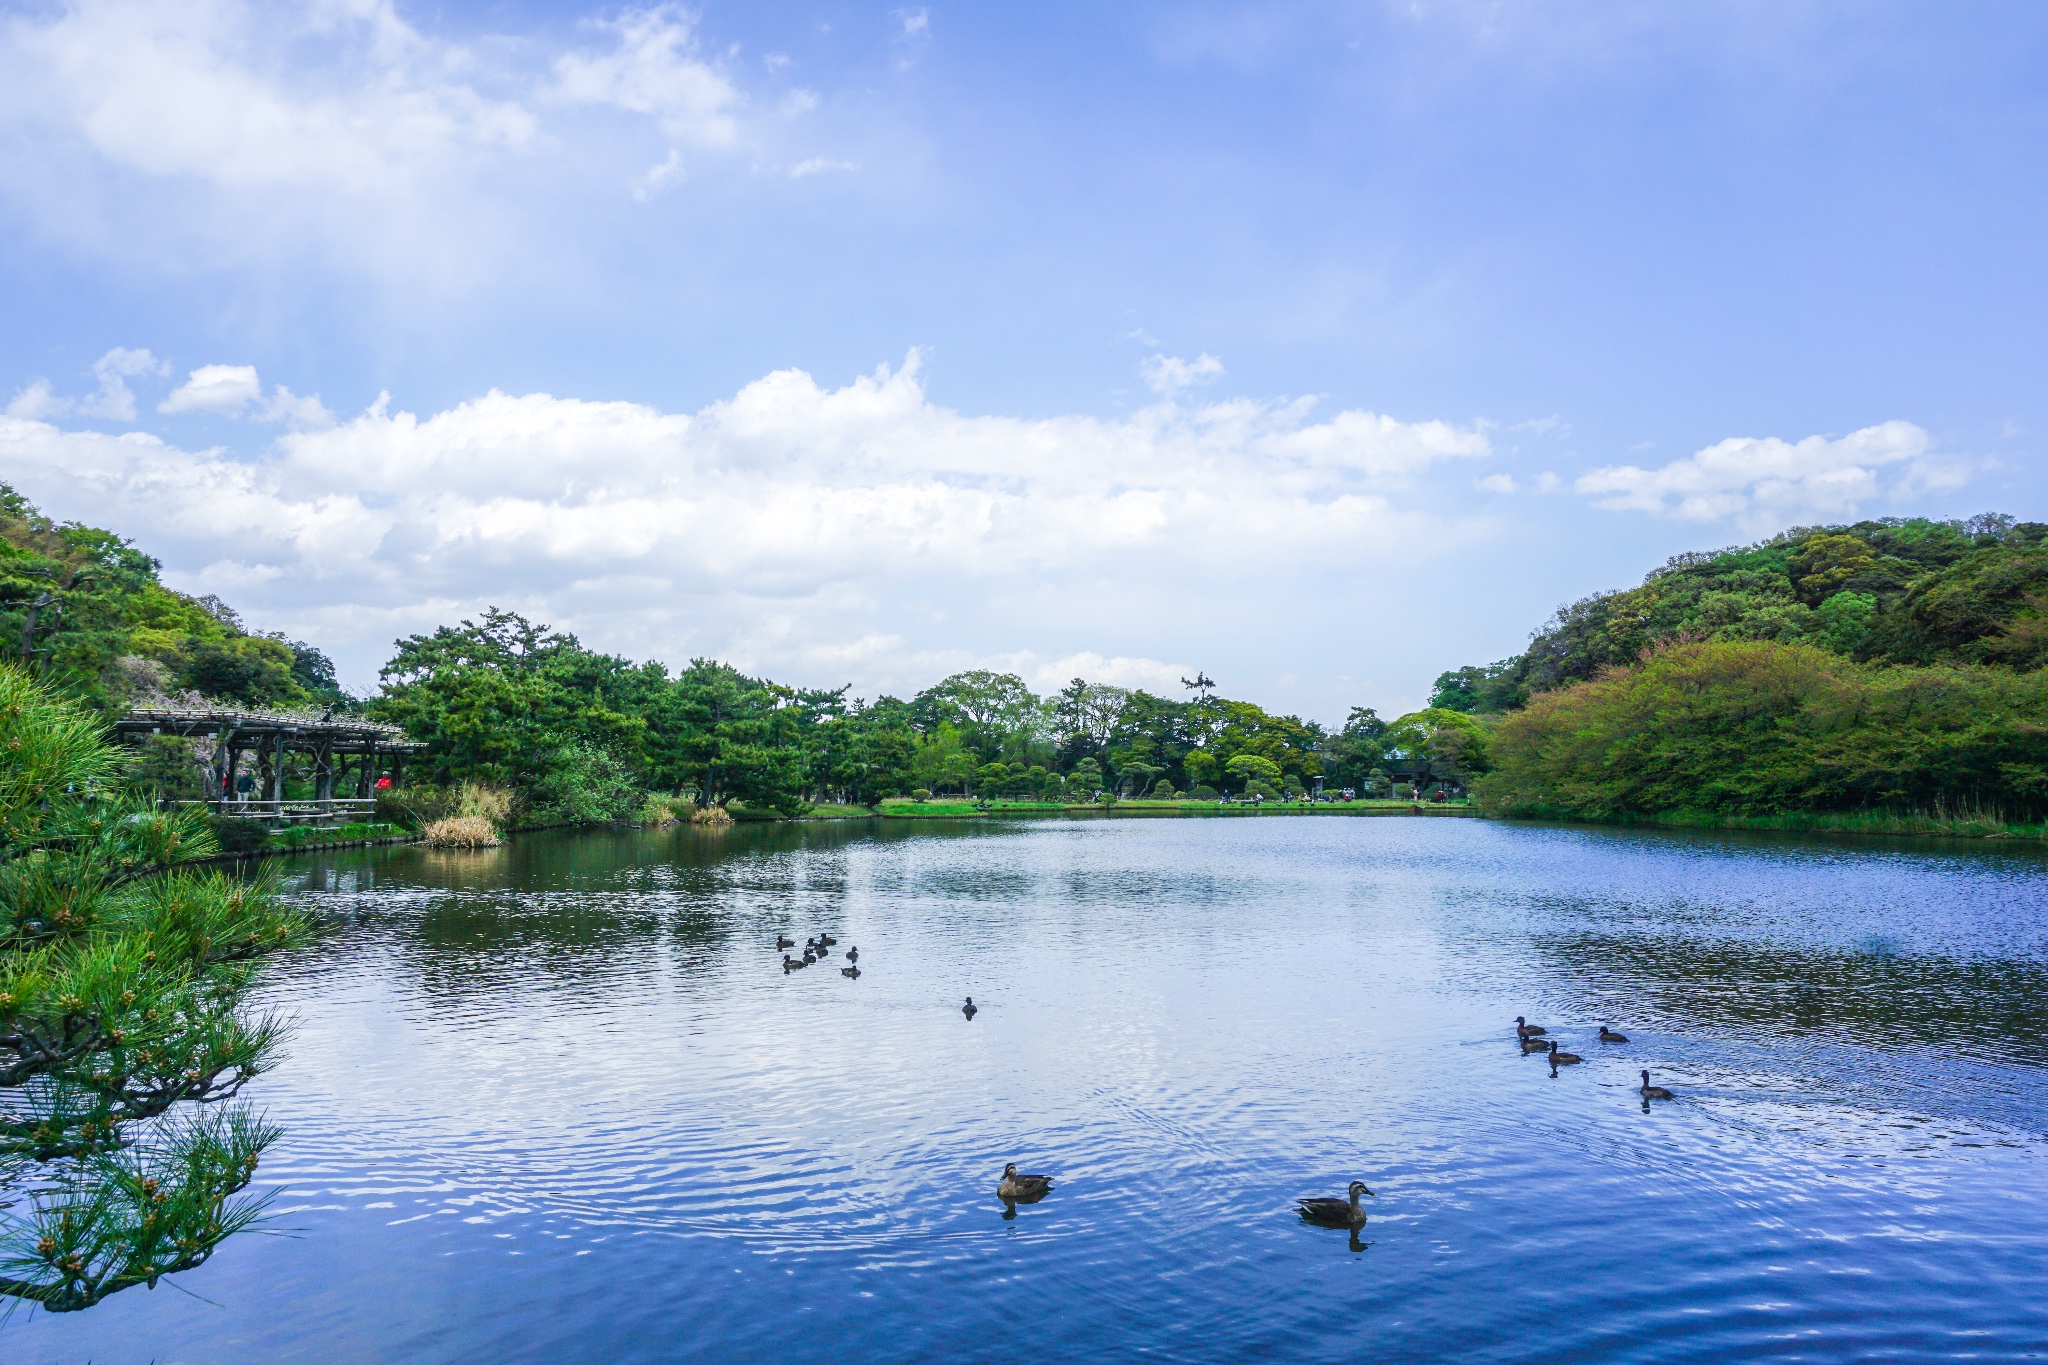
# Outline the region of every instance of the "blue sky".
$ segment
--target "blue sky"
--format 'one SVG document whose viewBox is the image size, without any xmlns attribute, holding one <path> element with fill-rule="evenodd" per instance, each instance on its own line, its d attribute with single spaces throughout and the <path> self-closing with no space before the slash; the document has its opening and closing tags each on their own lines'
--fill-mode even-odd
<svg viewBox="0 0 2048 1365">
<path fill-rule="evenodd" d="M 1356 703 L 1408 710 L 1441 668 L 1510 655 L 1558 603 L 1635 580 L 1669 554 L 1860 515 L 2048 514 L 2042 496 L 2047 9 L 2029 5 L 1455 3 L 652 7 L 99 1 L 0 8 L 1 475 L 56 514 L 115 526 L 162 559 L 174 585 L 226 596 L 256 625 L 319 640 L 363 687 L 397 635 L 505 604 L 637 658 L 714 655 L 792 682 L 908 692 L 960 666 L 1165 687 L 1200 666 L 1232 693 L 1330 721 Z"/>
</svg>

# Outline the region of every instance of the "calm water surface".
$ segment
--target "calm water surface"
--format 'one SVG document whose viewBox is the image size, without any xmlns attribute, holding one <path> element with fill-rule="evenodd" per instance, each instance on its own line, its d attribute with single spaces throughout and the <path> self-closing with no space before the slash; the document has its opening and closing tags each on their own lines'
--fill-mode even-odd
<svg viewBox="0 0 2048 1365">
<path fill-rule="evenodd" d="M 0 1331 L 0 1360 L 74 1362 L 1269 1359 L 1527 1361 L 2048 1359 L 2048 868 L 2035 854 L 1549 830 L 1454 819 L 1060 820 L 874 832 L 859 826 L 527 837 L 497 852 L 363 851 L 290 864 L 287 888 L 333 923 L 328 941 L 269 972 L 267 997 L 300 1019 L 290 1057 L 256 1092 L 288 1134 L 262 1166 L 287 1236 L 243 1236 L 200 1270 L 69 1318 L 17 1313 Z M 1300 1226 L 1288 1203 L 1361 1177 L 1378 1193 L 1360 1236 Z M 785 978 L 771 941 L 824 929 L 862 951 L 858 981 L 819 966 Z M 992 1188 L 1006 1159 L 1060 1178 L 1051 1198 L 1007 1217 Z M 1555 1075 L 1511 1038 L 1520 1012 L 1588 1059 Z M 1633 1089 L 1645 1065 L 1680 1097 L 1646 1111 Z M 1605 1020 L 1633 1041 L 1600 1045 Z"/>
</svg>

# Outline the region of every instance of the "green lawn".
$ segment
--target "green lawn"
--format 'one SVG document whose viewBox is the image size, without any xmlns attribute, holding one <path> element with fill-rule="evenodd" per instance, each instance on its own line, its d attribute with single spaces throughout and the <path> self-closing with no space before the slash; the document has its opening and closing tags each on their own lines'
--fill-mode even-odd
<svg viewBox="0 0 2048 1365">
<path fill-rule="evenodd" d="M 1097 803 L 1062 803 L 1003 798 L 991 799 L 983 809 L 970 799 L 951 798 L 919 802 L 903 799 L 885 799 L 880 813 L 891 818 L 973 818 L 987 813 L 1028 812 L 1085 812 L 1103 810 L 1130 812 L 1242 814 L 1271 813 L 1339 815 L 1410 811 L 1414 801 L 1293 802 L 1266 802 L 1261 808 L 1240 803 L 1137 800 L 1119 801 L 1105 807 Z M 1470 810 L 1469 803 L 1461 802 L 1422 803 L 1431 808 Z"/>
</svg>

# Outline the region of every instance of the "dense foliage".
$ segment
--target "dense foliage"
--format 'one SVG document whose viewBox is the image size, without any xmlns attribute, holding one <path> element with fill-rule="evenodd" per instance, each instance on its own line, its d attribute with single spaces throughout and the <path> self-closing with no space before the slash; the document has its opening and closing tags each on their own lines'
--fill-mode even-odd
<svg viewBox="0 0 2048 1365">
<path fill-rule="evenodd" d="M 9 657 L 97 709 L 116 712 L 138 702 L 191 691 L 219 701 L 254 706 L 344 705 L 331 662 L 312 645 L 246 630 L 232 609 L 213 597 L 194 598 L 171 590 L 158 581 L 159 564 L 110 531 L 47 519 L 6 484 L 0 484 L 0 657 Z"/>
<path fill-rule="evenodd" d="M 1542 693 L 1501 722 L 1490 747 L 1493 770 L 1477 782 L 1483 801 L 1502 813 L 1612 819 L 1685 813 L 1747 815 L 1882 808 L 1991 815 L 2008 820 L 2037 820 L 2048 810 L 2048 674 L 1956 663 L 1924 666 L 1860 664 L 1813 645 L 1713 640 L 1656 647 L 1634 667 L 1610 669 L 1594 680 Z"/>
<path fill-rule="evenodd" d="M 953 675 L 910 698 L 849 699 L 845 692 L 795 688 L 742 674 L 728 665 L 698 659 L 679 672 L 586 650 L 575 638 L 494 608 L 480 619 L 401 640 L 370 709 L 427 743 L 429 756 L 416 775 L 432 783 L 489 782 L 517 792 L 525 819 L 623 820 L 641 807 L 645 792 L 676 793 L 754 813 L 789 814 L 817 801 L 872 804 L 886 796 L 924 792 L 1067 801 L 1204 792 L 1279 796 L 1326 780 L 1359 788 L 1384 787 L 1389 764 L 1455 781 L 1484 768 L 1481 728 L 1461 713 L 1433 712 L 1391 728 L 1366 708 L 1355 709 L 1341 732 L 1206 693 L 1183 701 L 1076 679 L 1051 697 L 1038 696 L 1017 676 L 978 670 Z M 1446 724 L 1454 738 L 1434 738 Z"/>
<path fill-rule="evenodd" d="M 2028 670 L 2048 664 L 2048 525 L 1988 514 L 1965 522 L 1895 518 L 1793 530 L 1754 545 L 1677 556 L 1635 588 L 1595 595 L 1561 608 L 1522 654 L 1492 665 L 1464 667 L 1439 676 L 1431 705 L 1466 712 L 1506 712 L 1547 691 L 1598 677 L 1604 669 L 1632 664 L 1646 649 L 1671 640 L 1756 641 L 1806 645 L 1857 663 L 1993 664 Z"/>
<path fill-rule="evenodd" d="M 0 1291 L 60 1311 L 87 1307 L 113 1292 L 197 1265 L 255 1216 L 257 1205 L 239 1198 L 275 1131 L 229 1100 L 266 1066 L 280 1034 L 277 1021 L 252 1015 L 243 1003 L 255 961 L 300 937 L 300 922 L 259 888 L 231 878 L 176 871 L 175 864 L 215 851 L 203 815 L 167 813 L 120 791 L 118 761 L 90 708 L 54 693 L 16 665 L 0 664 L 0 983 L 0 1176 L 11 1198 L 0 1226 Z"/>
</svg>

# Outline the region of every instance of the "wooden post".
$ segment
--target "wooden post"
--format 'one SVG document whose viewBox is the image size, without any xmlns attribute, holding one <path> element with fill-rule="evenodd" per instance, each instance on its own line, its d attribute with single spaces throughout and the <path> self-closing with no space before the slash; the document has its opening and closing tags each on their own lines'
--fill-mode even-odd
<svg viewBox="0 0 2048 1365">
<path fill-rule="evenodd" d="M 403 752 L 393 753 L 392 762 L 392 787 L 394 791 L 402 784 L 403 762 Z"/>
<path fill-rule="evenodd" d="M 373 795 L 377 753 L 374 738 L 365 740 L 365 748 L 359 765 L 357 789 L 358 799 L 367 799 Z"/>
<path fill-rule="evenodd" d="M 314 753 L 315 777 L 315 801 L 323 806 L 331 803 L 333 796 L 333 759 L 331 738 L 322 736 L 316 739 Z"/>
<path fill-rule="evenodd" d="M 270 800 L 280 803 L 280 812 L 283 799 L 285 759 L 285 734 L 280 729 L 274 737 L 270 789 Z"/>
<path fill-rule="evenodd" d="M 217 746 L 210 774 L 210 779 L 213 789 L 209 794 L 211 802 L 217 811 L 221 809 L 232 781 L 231 770 L 234 762 L 233 725 L 232 721 L 222 721 L 218 730 L 216 742 Z"/>
</svg>

